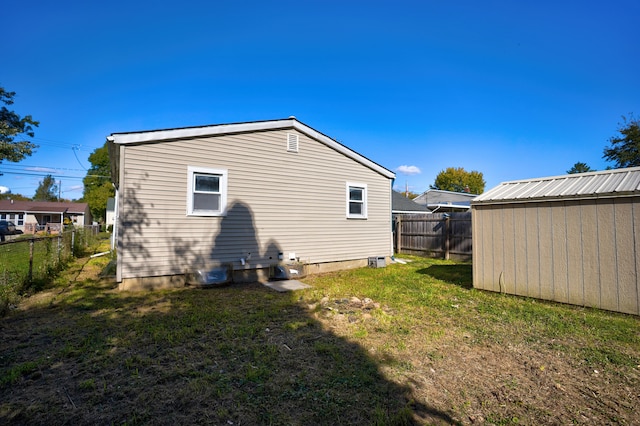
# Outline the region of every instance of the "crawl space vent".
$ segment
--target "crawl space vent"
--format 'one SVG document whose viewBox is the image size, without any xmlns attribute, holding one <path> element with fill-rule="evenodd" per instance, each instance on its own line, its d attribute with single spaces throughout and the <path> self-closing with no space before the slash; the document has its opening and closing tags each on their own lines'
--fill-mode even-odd
<svg viewBox="0 0 640 426">
<path fill-rule="evenodd" d="M 297 134 L 293 134 L 289 133 L 287 135 L 287 151 L 290 152 L 298 152 L 299 144 L 299 139 Z"/>
</svg>

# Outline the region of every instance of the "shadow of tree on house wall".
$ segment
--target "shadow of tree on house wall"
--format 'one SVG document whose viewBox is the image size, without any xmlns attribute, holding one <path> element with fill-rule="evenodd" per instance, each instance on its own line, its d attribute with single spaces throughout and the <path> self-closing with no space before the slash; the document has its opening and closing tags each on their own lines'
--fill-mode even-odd
<svg viewBox="0 0 640 426">
<path fill-rule="evenodd" d="M 132 188 L 127 188 L 125 193 L 126 201 L 120 208 L 117 231 L 119 240 L 116 247 L 125 249 L 119 255 L 122 265 L 127 269 L 132 268 L 136 268 L 144 259 L 148 259 L 150 254 L 144 239 L 142 238 L 151 223 L 147 213 L 147 207 L 138 199 L 137 194 L 141 187 L 141 182 L 135 182 Z M 145 173 L 145 179 L 149 173 Z M 153 203 L 149 206 L 153 209 Z"/>
<path fill-rule="evenodd" d="M 231 261 L 235 269 L 244 269 L 259 261 L 261 257 L 260 248 L 252 210 L 247 204 L 235 201 L 231 204 L 227 211 L 226 215 L 220 221 L 219 230 L 216 236 L 210 252 L 209 259 L 218 262 L 222 263 Z"/>
<path fill-rule="evenodd" d="M 236 281 L 257 281 L 259 277 L 255 270 L 256 268 L 268 271 L 269 267 L 278 263 L 278 257 L 282 250 L 277 241 L 271 237 L 265 244 L 261 244 L 255 224 L 252 210 L 247 204 L 240 202 L 233 202 L 227 211 L 226 216 L 209 218 L 212 222 L 219 221 L 218 231 L 210 244 L 204 241 L 198 246 L 188 239 L 176 237 L 172 238 L 170 242 L 177 261 L 185 260 L 181 262 L 183 269 L 215 267 L 229 264 L 236 273 Z M 203 234 L 209 231 L 203 228 Z"/>
</svg>

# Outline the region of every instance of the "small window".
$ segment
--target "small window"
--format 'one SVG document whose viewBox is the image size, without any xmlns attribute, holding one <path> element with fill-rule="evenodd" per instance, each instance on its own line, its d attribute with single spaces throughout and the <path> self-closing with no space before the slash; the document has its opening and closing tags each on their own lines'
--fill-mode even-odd
<svg viewBox="0 0 640 426">
<path fill-rule="evenodd" d="M 347 183 L 347 218 L 367 219 L 367 186 L 364 184 Z"/>
<path fill-rule="evenodd" d="M 23 226 L 24 224 L 24 214 L 18 214 L 17 225 L 19 226 Z"/>
<path fill-rule="evenodd" d="M 222 216 L 226 214 L 227 182 L 227 170 L 196 167 L 188 167 L 188 197 L 187 215 L 200 216 Z"/>
</svg>

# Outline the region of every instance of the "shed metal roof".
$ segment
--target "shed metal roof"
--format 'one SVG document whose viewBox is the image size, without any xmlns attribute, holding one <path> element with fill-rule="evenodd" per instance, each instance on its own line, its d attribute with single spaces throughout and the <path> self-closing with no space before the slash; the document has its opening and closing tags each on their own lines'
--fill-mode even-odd
<svg viewBox="0 0 640 426">
<path fill-rule="evenodd" d="M 477 197 L 472 201 L 472 205 L 514 202 L 547 201 L 547 200 L 605 198 L 623 196 L 640 196 L 640 166 L 631 168 L 618 169 L 540 178 L 504 182 Z"/>
</svg>

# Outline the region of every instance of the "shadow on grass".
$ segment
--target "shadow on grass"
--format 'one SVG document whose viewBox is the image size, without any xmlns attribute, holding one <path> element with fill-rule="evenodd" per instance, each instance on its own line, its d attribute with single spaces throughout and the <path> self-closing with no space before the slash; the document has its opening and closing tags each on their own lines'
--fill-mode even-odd
<svg viewBox="0 0 640 426">
<path fill-rule="evenodd" d="M 452 265 L 432 265 L 423 269 L 417 270 L 417 273 L 428 275 L 436 279 L 468 289 L 473 288 L 472 277 L 472 264 L 454 264 Z"/>
<path fill-rule="evenodd" d="M 51 424 L 106 424 L 111 423 L 152 424 L 377 424 L 381 425 L 456 424 L 449 414 L 414 401 L 409 387 L 387 380 L 380 371 L 380 362 L 360 346 L 333 334 L 320 323 L 306 305 L 301 305 L 295 293 L 277 293 L 258 284 L 244 284 L 215 289 L 166 291 L 149 293 L 120 293 L 108 290 L 106 283 L 78 287 L 52 304 L 15 313 L 4 319 L 0 340 L 7 343 L 0 351 L 0 358 L 4 360 L 0 369 L 0 422 Z"/>
</svg>

